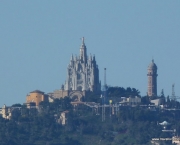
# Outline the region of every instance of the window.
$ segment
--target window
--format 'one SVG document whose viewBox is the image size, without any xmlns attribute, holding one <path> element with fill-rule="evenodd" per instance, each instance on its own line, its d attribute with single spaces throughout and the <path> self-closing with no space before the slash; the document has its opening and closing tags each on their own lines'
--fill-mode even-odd
<svg viewBox="0 0 180 145">
<path fill-rule="evenodd" d="M 81 79 L 81 73 L 80 75 L 78 72 L 77 77 L 78 80 Z"/>
<path fill-rule="evenodd" d="M 77 90 L 82 91 L 82 87 L 80 85 L 79 87 L 78 85 Z"/>
</svg>

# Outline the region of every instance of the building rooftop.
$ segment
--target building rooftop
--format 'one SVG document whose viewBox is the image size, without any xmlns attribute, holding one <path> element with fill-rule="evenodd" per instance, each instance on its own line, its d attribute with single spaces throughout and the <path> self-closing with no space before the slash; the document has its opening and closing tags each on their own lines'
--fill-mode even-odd
<svg viewBox="0 0 180 145">
<path fill-rule="evenodd" d="M 39 93 L 43 94 L 45 93 L 39 90 L 35 90 L 29 93 Z"/>
</svg>

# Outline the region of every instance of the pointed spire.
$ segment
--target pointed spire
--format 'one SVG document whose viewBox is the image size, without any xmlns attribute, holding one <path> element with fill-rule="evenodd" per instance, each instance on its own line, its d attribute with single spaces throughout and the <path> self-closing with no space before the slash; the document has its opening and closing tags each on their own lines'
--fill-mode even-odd
<svg viewBox="0 0 180 145">
<path fill-rule="evenodd" d="M 74 59 L 74 58 L 72 53 L 71 60 L 72 62 Z"/>
<path fill-rule="evenodd" d="M 84 37 L 82 37 L 82 45 L 84 45 Z"/>
<path fill-rule="evenodd" d="M 64 90 L 64 85 L 62 83 L 61 88 L 61 90 Z"/>
<path fill-rule="evenodd" d="M 82 44 L 80 48 L 80 59 L 84 61 L 86 64 L 87 59 L 86 48 L 84 41 L 84 37 L 82 37 Z"/>
<path fill-rule="evenodd" d="M 74 59 L 76 62 L 77 58 L 77 55 L 75 55 Z"/>
<path fill-rule="evenodd" d="M 81 38 L 82 42 L 81 47 L 84 48 L 85 46 L 85 38 L 83 37 Z"/>
<path fill-rule="evenodd" d="M 93 61 L 95 61 L 95 55 L 93 55 Z"/>
<path fill-rule="evenodd" d="M 91 61 L 92 60 L 92 56 L 90 52 L 89 60 Z"/>
</svg>

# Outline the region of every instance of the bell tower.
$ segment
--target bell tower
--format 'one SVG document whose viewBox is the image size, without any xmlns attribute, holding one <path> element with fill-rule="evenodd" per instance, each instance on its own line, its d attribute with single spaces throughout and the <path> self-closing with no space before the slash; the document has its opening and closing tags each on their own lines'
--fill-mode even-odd
<svg viewBox="0 0 180 145">
<path fill-rule="evenodd" d="M 147 73 L 148 79 L 148 90 L 147 95 L 151 97 L 152 96 L 157 96 L 157 75 L 158 77 L 157 71 L 157 67 L 155 63 L 154 64 L 154 60 L 152 60 L 152 61 L 148 67 L 148 75 Z"/>
</svg>

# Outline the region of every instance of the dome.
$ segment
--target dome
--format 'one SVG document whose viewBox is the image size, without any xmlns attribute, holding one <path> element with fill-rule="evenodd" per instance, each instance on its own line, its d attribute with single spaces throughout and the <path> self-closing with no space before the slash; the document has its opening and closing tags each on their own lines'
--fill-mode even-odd
<svg viewBox="0 0 180 145">
<path fill-rule="evenodd" d="M 155 63 L 154 64 L 154 60 L 152 60 L 152 61 L 148 67 L 148 69 L 157 69 L 157 67 Z"/>
</svg>

